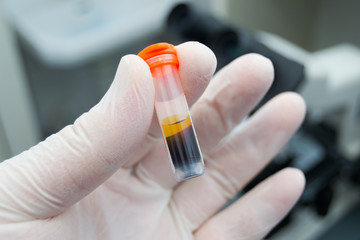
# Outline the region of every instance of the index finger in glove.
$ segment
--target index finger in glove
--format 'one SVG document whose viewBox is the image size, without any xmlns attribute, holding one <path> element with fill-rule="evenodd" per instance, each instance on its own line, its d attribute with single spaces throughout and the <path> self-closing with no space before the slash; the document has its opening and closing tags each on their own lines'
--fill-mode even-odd
<svg viewBox="0 0 360 240">
<path fill-rule="evenodd" d="M 36 218 L 44 218 L 54 216 L 81 199 L 93 190 L 108 178 L 128 160 L 141 141 L 144 139 L 152 120 L 154 104 L 154 90 L 149 69 L 143 60 L 136 56 L 130 55 L 122 58 L 112 85 L 101 101 L 88 112 L 79 117 L 74 124 L 66 127 L 58 133 L 51 136 L 44 141 L 27 151 L 0 164 L 0 221 L 18 221 Z"/>
</svg>

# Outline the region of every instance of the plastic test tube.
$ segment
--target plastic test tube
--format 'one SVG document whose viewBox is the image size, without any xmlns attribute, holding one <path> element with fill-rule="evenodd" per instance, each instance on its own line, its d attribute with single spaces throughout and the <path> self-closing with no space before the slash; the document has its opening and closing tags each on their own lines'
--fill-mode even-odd
<svg viewBox="0 0 360 240">
<path fill-rule="evenodd" d="M 203 174 L 205 169 L 203 159 L 192 122 L 188 106 L 181 83 L 178 71 L 179 63 L 177 57 L 176 51 L 173 45 L 166 43 L 160 43 L 149 46 L 142 51 L 137 55 L 146 61 L 150 68 L 152 75 L 155 88 L 155 109 L 165 142 L 172 167 L 176 180 L 181 181 L 190 178 L 199 176 Z"/>
</svg>

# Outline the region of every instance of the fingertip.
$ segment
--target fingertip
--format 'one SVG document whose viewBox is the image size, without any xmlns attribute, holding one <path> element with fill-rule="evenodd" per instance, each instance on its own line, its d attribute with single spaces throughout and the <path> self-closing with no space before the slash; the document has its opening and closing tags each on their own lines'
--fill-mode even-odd
<svg viewBox="0 0 360 240">
<path fill-rule="evenodd" d="M 254 119 L 258 116 L 260 120 L 265 116 L 273 116 L 267 120 L 269 126 L 272 122 L 274 127 L 275 127 L 282 131 L 286 130 L 289 133 L 294 133 L 299 127 L 302 123 L 305 117 L 306 111 L 306 107 L 305 102 L 302 97 L 298 94 L 294 92 L 284 92 L 277 95 L 270 100 L 263 106 L 254 115 Z"/>
<path fill-rule="evenodd" d="M 178 58 L 180 63 L 179 68 L 179 72 L 180 76 L 187 99 L 190 104 L 194 103 L 200 96 L 203 92 L 209 83 L 215 71 L 217 63 L 215 55 L 208 47 L 198 42 L 187 42 L 176 46 Z"/>
<path fill-rule="evenodd" d="M 244 58 L 248 62 L 250 70 L 252 70 L 253 74 L 257 74 L 259 78 L 266 78 L 271 80 L 272 81 L 274 77 L 274 69 L 272 61 L 268 58 L 260 54 L 256 53 L 250 53 L 243 56 L 241 57 Z"/>
<path fill-rule="evenodd" d="M 271 225 L 275 222 L 280 221 L 290 210 L 296 203 L 300 197 L 304 189 L 305 185 L 305 177 L 302 171 L 298 169 L 291 167 L 287 167 L 274 174 L 268 178 L 258 185 L 250 192 L 248 200 L 252 198 L 257 198 L 262 205 L 263 209 L 261 214 L 267 213 L 266 214 L 267 217 L 263 216 L 263 225 Z M 255 193 L 251 196 L 251 192 Z"/>
<path fill-rule="evenodd" d="M 143 59 L 136 55 L 132 54 L 128 54 L 128 55 L 123 56 L 120 60 L 116 73 L 115 79 L 119 78 L 124 78 L 124 72 L 128 72 L 127 76 L 130 77 L 134 78 L 135 82 L 137 80 L 146 80 L 144 79 L 150 80 L 152 79 L 150 69 L 149 67 Z"/>
<path fill-rule="evenodd" d="M 229 64 L 238 70 L 234 70 L 234 74 L 246 74 L 248 78 L 253 79 L 254 84 L 258 84 L 256 86 L 262 85 L 262 87 L 268 89 L 272 85 L 274 77 L 274 68 L 271 60 L 267 58 L 262 55 L 255 53 L 250 53 L 237 58 L 233 62 Z"/>
<path fill-rule="evenodd" d="M 260 191 L 260 198 L 266 199 L 268 212 L 271 217 L 267 220 L 271 222 L 272 221 L 283 218 L 287 213 L 296 203 L 300 197 L 304 189 L 305 185 L 305 177 L 301 170 L 291 167 L 287 167 L 276 173 L 272 176 L 267 179 L 257 187 L 256 191 Z M 265 192 L 261 191 L 262 188 L 265 189 Z"/>
<path fill-rule="evenodd" d="M 132 54 L 129 54 L 122 57 L 119 63 L 115 77 L 113 85 L 108 91 L 117 98 L 121 97 L 116 92 L 120 93 L 126 91 L 126 89 L 131 90 L 136 96 L 135 98 L 125 100 L 127 101 L 135 100 L 136 101 L 143 100 L 140 102 L 145 104 L 144 109 L 148 108 L 153 109 L 145 106 L 153 102 L 155 92 L 151 74 L 150 69 L 148 65 L 143 59 L 136 55 Z M 121 99 L 111 99 L 111 101 L 118 101 Z M 122 101 L 125 101 L 123 98 Z"/>
<path fill-rule="evenodd" d="M 304 98 L 299 94 L 295 92 L 286 92 L 282 93 L 283 96 L 287 96 L 290 100 L 288 104 L 297 109 L 299 113 L 300 117 L 301 115 L 303 119 L 304 118 L 306 111 L 306 104 Z"/>
<path fill-rule="evenodd" d="M 189 41 L 176 46 L 177 53 L 180 63 L 180 67 L 184 69 L 184 66 L 187 71 L 186 67 L 192 67 L 196 63 L 202 63 L 200 70 L 211 78 L 216 69 L 217 64 L 217 60 L 215 55 L 211 49 L 205 45 L 200 43 L 196 41 Z M 192 61 L 188 61 L 189 58 L 193 59 Z"/>
<path fill-rule="evenodd" d="M 283 102 L 282 103 L 283 112 L 288 116 L 289 116 L 291 120 L 297 120 L 293 122 L 299 125 L 303 122 L 306 114 L 306 105 L 304 100 L 301 95 L 298 94 L 294 92 L 283 92 L 274 97 L 274 100 L 279 101 Z"/>
<path fill-rule="evenodd" d="M 248 239 L 261 239 L 279 222 L 282 220 L 298 200 L 304 188 L 305 182 L 304 174 L 298 169 L 288 167 L 276 173 L 257 185 L 229 207 L 217 214 L 200 227 L 196 234 L 199 239 L 208 239 L 209 231 L 213 229 L 212 235 L 228 236 L 231 239 L 245 238 Z"/>
<path fill-rule="evenodd" d="M 94 146 L 101 146 L 98 151 L 102 151 L 118 154 L 121 148 L 119 145 L 126 146 L 131 144 L 131 148 L 135 148 L 138 144 L 145 136 L 149 128 L 153 116 L 155 93 L 151 73 L 149 67 L 143 59 L 136 55 L 130 54 L 122 57 L 119 63 L 115 76 L 114 81 L 101 101 L 90 110 L 91 114 L 91 118 L 78 118 L 82 121 L 92 121 L 94 125 L 91 126 L 92 132 L 96 130 L 102 132 L 100 140 L 94 139 Z M 109 157 L 109 159 L 116 160 L 114 156 Z M 93 136 L 89 134 L 90 137 L 98 138 L 98 136 Z M 102 146 L 106 143 L 107 147 Z"/>
<path fill-rule="evenodd" d="M 294 195 L 300 195 L 303 191 L 305 186 L 306 180 L 304 173 L 299 169 L 298 168 L 290 167 L 286 167 L 288 168 L 284 168 L 280 173 L 280 174 L 285 175 L 283 177 L 290 180 L 291 178 L 291 187 L 289 188 L 293 189 L 294 193 L 297 193 Z"/>
<path fill-rule="evenodd" d="M 273 82 L 274 76 L 274 69 L 271 61 L 267 58 L 259 54 L 254 53 L 250 53 L 237 58 L 218 72 L 214 78 L 214 82 L 219 84 L 212 84 L 215 86 L 225 84 L 225 86 L 229 84 L 235 87 L 239 88 L 239 92 L 242 96 L 246 96 L 250 100 L 256 100 L 257 103 L 266 93 L 269 89 Z M 210 92 L 217 92 L 219 88 L 215 87 Z M 209 94 L 213 96 L 213 93 Z"/>
</svg>

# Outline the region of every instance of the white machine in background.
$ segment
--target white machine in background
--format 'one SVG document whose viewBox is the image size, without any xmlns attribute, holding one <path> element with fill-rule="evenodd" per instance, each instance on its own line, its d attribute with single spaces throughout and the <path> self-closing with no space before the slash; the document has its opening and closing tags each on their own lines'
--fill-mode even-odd
<svg viewBox="0 0 360 240">
<path fill-rule="evenodd" d="M 152 2 L 141 0 L 142 1 L 88 0 L 65 1 L 47 0 L 31 0 L 27 1 L 17 0 L 7 0 L 3 1 L 4 9 L 11 24 L 21 37 L 41 60 L 47 65 L 57 67 L 69 67 L 91 61 L 95 58 L 108 53 L 121 46 L 135 40 L 143 37 L 153 32 L 159 31 L 169 8 L 175 3 L 169 0 L 163 0 Z"/>
<path fill-rule="evenodd" d="M 308 104 L 309 116 L 313 121 L 323 120 L 335 127 L 338 133 L 337 140 L 337 146 L 340 153 L 350 160 L 356 160 L 360 155 L 360 49 L 351 45 L 341 44 L 313 53 L 305 64 L 306 68 L 306 82 L 301 91 Z"/>
<path fill-rule="evenodd" d="M 300 93 L 306 101 L 309 120 L 317 122 L 323 121 L 329 124 L 335 128 L 338 135 L 336 144 L 339 152 L 346 158 L 350 160 L 355 160 L 359 158 L 360 154 L 360 48 L 345 43 L 311 53 L 306 51 L 291 43 L 279 37 L 266 33 L 261 32 L 256 35 L 260 41 L 268 47 L 285 56 L 301 63 L 305 66 L 305 76 L 304 83 L 300 89 Z"/>
<path fill-rule="evenodd" d="M 304 77 L 304 81 L 300 88 L 299 92 L 305 99 L 307 106 L 307 116 L 309 121 L 313 123 L 325 122 L 333 127 L 337 133 L 336 148 L 347 160 L 354 161 L 359 159 L 360 153 L 360 49 L 352 45 L 346 44 L 341 44 L 311 53 L 277 36 L 262 32 L 257 33 L 258 40 L 268 47 L 284 56 L 303 64 L 305 68 Z M 314 214 L 312 209 L 305 207 L 300 207 L 293 216 L 292 223 L 283 230 L 277 233 L 272 239 L 282 240 L 295 238 L 300 239 L 316 239 L 329 230 L 329 228 L 342 219 L 359 201 L 359 189 L 345 181 L 338 180 L 334 184 L 334 198 L 331 204 L 331 207 L 325 218 L 318 217 Z"/>
<path fill-rule="evenodd" d="M 34 103 L 33 103 L 30 90 L 29 90 L 19 52 L 15 44 L 13 31 L 9 28 L 1 15 L 1 10 L 0 13 L 0 44 L 1 48 L 0 61 L 0 162 L 5 159 L 17 154 L 34 145 L 40 140 L 40 130 L 35 111 Z"/>
<path fill-rule="evenodd" d="M 91 61 L 100 56 L 106 55 L 119 48 L 132 42 L 158 32 L 162 29 L 169 11 L 179 0 L 165 0 L 149 1 L 145 0 L 129 1 L 105 0 L 70 0 L 66 1 L 48 0 L 3 0 L 3 5 L 9 21 L 17 32 L 33 51 L 45 64 L 55 67 L 69 67 Z M 225 11 L 223 1 L 213 0 L 197 0 L 193 3 L 220 15 Z"/>
<path fill-rule="evenodd" d="M 145 38 L 161 30 L 169 10 L 180 0 L 162 0 L 150 2 L 145 0 L 133 1 L 99 0 L 67 0 L 63 1 L 53 0 L 2 0 L 0 4 L 0 43 L 4 48 L 0 57 L 0 73 L 1 77 L 0 86 L 1 113 L 0 118 L 0 160 L 19 153 L 37 143 L 44 134 L 41 123 L 57 119 L 79 116 L 78 110 L 79 106 L 87 110 L 87 100 L 91 100 L 99 94 L 105 91 L 114 74 L 112 62 L 118 62 L 121 56 L 118 51 L 136 40 Z M 216 12 L 224 11 L 224 7 L 221 1 L 211 0 L 197 0 L 197 4 Z M 91 93 L 91 87 L 85 88 L 80 94 L 81 100 L 62 97 L 65 91 L 69 94 L 78 90 L 84 82 L 97 89 Z M 39 83 L 35 88 L 44 94 L 39 98 L 34 97 L 34 88 L 30 90 L 31 77 L 37 79 Z M 31 57 L 26 61 L 24 54 L 20 56 L 19 43 L 27 52 L 31 52 Z M 56 101 L 62 99 L 74 100 L 72 104 Z M 49 91 L 49 86 L 53 90 L 60 86 L 62 91 Z M 60 72 L 65 73 L 60 76 L 54 76 Z M 43 111 L 39 111 L 39 101 Z M 116 60 L 112 61 L 114 52 Z M 41 63 L 41 70 L 37 60 Z"/>
</svg>

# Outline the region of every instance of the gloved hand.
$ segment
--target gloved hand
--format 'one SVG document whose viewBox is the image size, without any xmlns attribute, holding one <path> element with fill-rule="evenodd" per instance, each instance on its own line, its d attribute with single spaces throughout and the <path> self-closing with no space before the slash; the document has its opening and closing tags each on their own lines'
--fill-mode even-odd
<svg viewBox="0 0 360 240">
<path fill-rule="evenodd" d="M 143 60 L 133 54 L 122 58 L 112 85 L 101 101 L 88 112 L 79 117 L 74 123 L 28 150 L 0 164 L 0 239 L 133 239 L 180 240 L 195 239 L 199 240 L 224 239 L 258 239 L 263 237 L 283 218 L 299 197 L 304 187 L 304 176 L 299 170 L 287 168 L 264 181 L 222 212 L 216 212 L 273 158 L 295 131 L 303 120 L 305 109 L 303 99 L 294 93 L 284 93 L 274 98 L 243 124 L 233 130 L 265 94 L 272 82 L 273 70 L 271 61 L 259 55 L 251 54 L 238 58 L 219 72 L 207 86 L 215 70 L 216 62 L 214 54 L 202 44 L 190 42 L 177 46 L 180 65 L 180 74 L 191 110 L 193 120 L 206 165 L 206 172 L 203 176 L 180 183 L 175 181 L 157 122 L 153 117 L 154 101 L 154 89 L 149 68 Z"/>
</svg>

